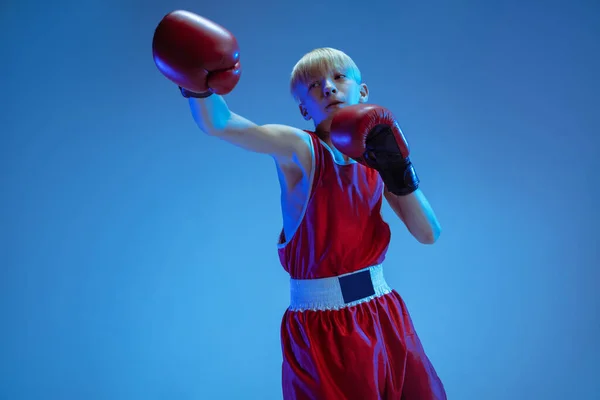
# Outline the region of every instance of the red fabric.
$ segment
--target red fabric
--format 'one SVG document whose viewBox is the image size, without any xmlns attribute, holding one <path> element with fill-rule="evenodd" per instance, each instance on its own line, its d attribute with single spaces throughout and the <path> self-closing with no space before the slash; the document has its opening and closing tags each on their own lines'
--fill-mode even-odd
<svg viewBox="0 0 600 400">
<path fill-rule="evenodd" d="M 446 398 L 443 386 L 422 347 L 404 303 L 396 291 L 375 300 L 337 311 L 324 311 L 286 312 L 282 324 L 281 334 L 284 361 L 282 373 L 284 400 L 381 400 L 441 400 Z"/>
<path fill-rule="evenodd" d="M 446 396 L 442 384 L 424 351 L 401 296 L 394 292 L 356 306 L 334 311 L 286 311 L 281 324 L 283 396 L 285 400 L 392 400 L 445 400 Z M 390 231 L 380 214 L 383 186 L 378 173 L 357 163 L 342 166 L 335 163 L 330 152 L 315 135 L 311 133 L 315 154 L 314 182 L 306 213 L 293 237 L 286 244 L 283 232 L 280 237 L 279 256 L 284 269 L 295 279 L 307 279 L 328 277 L 350 272 L 383 262 L 390 240 Z"/>
<path fill-rule="evenodd" d="M 382 201 L 383 184 L 377 171 L 358 164 L 339 165 L 334 162 L 332 155 L 315 135 L 311 133 L 315 154 L 315 170 L 310 199 L 303 220 L 290 241 L 286 245 L 283 230 L 280 236 L 279 258 L 284 268 L 294 279 L 313 279 L 340 275 L 383 262 L 390 239 L 390 230 L 388 224 L 383 221 L 380 212 Z"/>
</svg>

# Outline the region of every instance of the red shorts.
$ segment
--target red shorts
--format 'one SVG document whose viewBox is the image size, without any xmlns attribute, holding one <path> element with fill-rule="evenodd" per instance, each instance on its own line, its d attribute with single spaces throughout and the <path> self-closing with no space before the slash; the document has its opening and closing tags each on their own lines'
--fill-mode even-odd
<svg viewBox="0 0 600 400">
<path fill-rule="evenodd" d="M 285 400 L 384 400 L 446 400 L 446 394 L 443 385 L 426 354 L 416 333 L 407 309 L 401 297 L 395 290 L 378 298 L 339 310 L 315 311 L 286 311 L 282 321 L 281 332 L 283 359 L 282 375 L 283 381 L 283 396 Z"/>
</svg>

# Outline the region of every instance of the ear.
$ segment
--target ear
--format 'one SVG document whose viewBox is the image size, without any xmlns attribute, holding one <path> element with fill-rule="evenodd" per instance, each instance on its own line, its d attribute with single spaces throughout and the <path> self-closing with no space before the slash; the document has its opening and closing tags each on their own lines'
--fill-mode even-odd
<svg viewBox="0 0 600 400">
<path fill-rule="evenodd" d="M 308 113 L 308 112 L 305 107 L 301 104 L 299 104 L 299 110 L 304 119 L 308 121 L 312 118 L 311 117 Z"/>
<path fill-rule="evenodd" d="M 369 95 L 369 91 L 368 86 L 364 83 L 363 82 L 360 86 L 360 94 L 359 103 L 365 103 L 368 101 Z"/>
</svg>

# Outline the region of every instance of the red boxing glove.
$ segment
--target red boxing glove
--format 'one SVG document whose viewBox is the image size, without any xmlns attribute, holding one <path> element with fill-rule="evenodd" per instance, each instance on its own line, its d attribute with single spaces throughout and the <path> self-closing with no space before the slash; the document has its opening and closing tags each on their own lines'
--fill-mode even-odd
<svg viewBox="0 0 600 400">
<path fill-rule="evenodd" d="M 334 114 L 331 125 L 331 137 L 333 145 L 344 154 L 360 163 L 377 170 L 380 174 L 388 191 L 397 195 L 406 195 L 416 191 L 420 183 L 409 157 L 409 147 L 396 120 L 390 111 L 380 106 L 364 104 L 359 104 L 341 108 Z"/>
<path fill-rule="evenodd" d="M 160 22 L 155 30 L 152 45 L 154 61 L 161 73 L 180 87 L 183 95 L 187 97 L 206 97 L 213 93 L 222 95 L 231 92 L 240 79 L 241 67 L 239 60 L 239 47 L 236 39 L 229 31 L 207 19 L 187 11 L 178 10 L 167 14 Z"/>
</svg>

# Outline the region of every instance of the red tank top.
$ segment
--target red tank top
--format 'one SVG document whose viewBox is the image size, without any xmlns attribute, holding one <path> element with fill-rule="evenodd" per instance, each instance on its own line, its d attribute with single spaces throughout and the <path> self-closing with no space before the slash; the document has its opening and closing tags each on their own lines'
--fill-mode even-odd
<svg viewBox="0 0 600 400">
<path fill-rule="evenodd" d="M 284 269 L 295 279 L 311 279 L 335 276 L 351 272 L 383 262 L 390 240 L 390 230 L 388 224 L 382 219 L 381 210 L 383 195 L 383 183 L 378 172 L 353 161 L 343 165 L 335 162 L 333 154 L 327 145 L 312 132 L 308 132 L 312 140 L 314 162 L 310 195 L 299 225 L 290 240 L 286 240 L 283 229 L 280 234 L 278 245 L 279 258 Z"/>
</svg>

